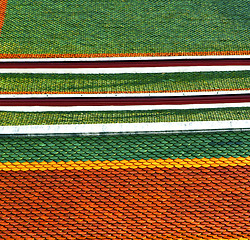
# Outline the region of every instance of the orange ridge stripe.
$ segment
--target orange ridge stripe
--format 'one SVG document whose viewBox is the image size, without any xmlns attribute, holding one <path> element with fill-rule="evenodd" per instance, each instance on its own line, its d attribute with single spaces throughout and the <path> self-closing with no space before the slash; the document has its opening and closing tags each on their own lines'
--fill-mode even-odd
<svg viewBox="0 0 250 240">
<path fill-rule="evenodd" d="M 60 91 L 27 91 L 15 92 L 11 91 L 11 92 L 4 91 L 0 91 L 0 94 L 109 94 L 128 93 L 169 93 L 188 92 L 205 92 L 224 91 L 235 91 L 246 90 L 250 90 L 250 88 L 238 88 L 236 89 L 214 89 L 196 90 L 181 90 L 163 91 L 107 91 L 99 92 L 101 91 L 95 92 L 94 91 L 90 92 L 78 91 L 79 92 L 62 91 L 58 92 Z"/>
<path fill-rule="evenodd" d="M 23 58 L 84 58 L 115 57 L 141 57 L 172 56 L 199 56 L 220 55 L 250 55 L 250 51 L 246 50 L 247 51 L 220 51 L 198 52 L 192 52 L 162 53 L 125 53 L 111 54 L 107 53 L 93 54 L 0 54 L 0 59 L 4 59 Z M 3 0 L 6 1 L 7 3 L 7 0 Z"/>
<path fill-rule="evenodd" d="M 3 26 L 4 22 L 5 16 L 6 11 L 7 3 L 8 0 L 1 0 L 0 7 L 0 33 L 1 35 L 1 30 Z"/>
</svg>

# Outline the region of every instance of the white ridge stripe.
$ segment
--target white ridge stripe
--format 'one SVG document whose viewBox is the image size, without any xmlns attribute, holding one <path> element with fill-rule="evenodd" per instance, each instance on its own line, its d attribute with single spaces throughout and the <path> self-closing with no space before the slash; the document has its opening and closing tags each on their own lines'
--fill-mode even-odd
<svg viewBox="0 0 250 240">
<path fill-rule="evenodd" d="M 66 74 L 104 74 L 139 73 L 163 73 L 186 72 L 202 72 L 233 71 L 237 71 L 250 70 L 250 66 L 246 65 L 241 66 L 235 65 L 230 66 L 195 66 L 161 67 L 135 67 L 125 68 L 127 67 L 121 68 L 26 68 L 0 68 L 0 73 L 45 73 Z"/>
<path fill-rule="evenodd" d="M 229 108 L 250 107 L 250 102 L 245 102 L 247 103 L 231 103 L 209 104 L 197 104 L 175 105 L 140 105 L 118 106 L 68 106 L 64 107 L 58 106 L 60 107 L 54 106 L 0 106 L 0 111 L 13 112 L 66 112 L 89 111 L 125 111 L 158 110 L 168 110 L 181 109 L 179 110 L 186 109 L 206 109 Z"/>
<path fill-rule="evenodd" d="M 0 99 L 3 98 L 10 98 L 8 99 L 15 98 L 64 98 L 85 97 L 104 97 L 102 98 L 109 97 L 161 97 L 170 96 L 168 97 L 175 96 L 194 96 L 215 95 L 222 95 L 243 94 L 249 94 L 250 90 L 239 90 L 235 91 L 234 90 L 230 91 L 211 91 L 183 92 L 175 92 L 153 93 L 147 92 L 149 93 L 120 93 L 98 94 L 66 94 L 62 93 L 58 94 L 9 94 L 0 94 Z"/>
<path fill-rule="evenodd" d="M 179 60 L 184 59 L 182 60 L 191 59 L 189 60 L 196 59 L 233 59 L 238 58 L 245 59 L 250 58 L 250 55 L 208 55 L 206 56 L 169 56 L 149 57 L 110 57 L 90 58 L 30 58 L 20 59 L 16 58 L 12 59 L 0 59 L 0 62 L 55 62 L 76 61 L 90 61 L 88 62 L 95 61 L 119 61 L 126 60 L 124 61 L 139 60 Z"/>
<path fill-rule="evenodd" d="M 172 122 L 150 123 L 125 123 L 103 124 L 89 124 L 61 125 L 37 125 L 15 126 L 0 126 L 0 135 L 3 134 L 48 134 L 83 133 L 111 133 L 134 132 L 153 132 L 176 131 L 201 130 L 209 130 L 232 129 L 246 129 L 250 128 L 250 120 L 234 120 L 230 121 L 207 121 L 185 122 Z"/>
</svg>

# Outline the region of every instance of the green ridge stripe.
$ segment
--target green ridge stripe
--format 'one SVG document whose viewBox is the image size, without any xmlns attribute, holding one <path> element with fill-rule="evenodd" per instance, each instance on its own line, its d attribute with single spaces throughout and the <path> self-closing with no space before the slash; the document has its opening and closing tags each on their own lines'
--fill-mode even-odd
<svg viewBox="0 0 250 240">
<path fill-rule="evenodd" d="M 94 161 L 98 160 L 102 161 L 109 160 L 126 160 L 155 159 L 153 160 L 170 158 L 172 159 L 179 158 L 183 159 L 187 158 L 191 159 L 196 158 L 218 158 L 223 157 L 227 158 L 232 157 L 246 157 L 250 156 L 250 132 L 219 132 L 213 133 L 208 133 L 158 134 L 134 135 L 110 135 L 88 136 L 56 137 L 16 137 L 0 138 L 0 151 L 1 153 L 0 162 L 31 162 L 35 161 L 40 162 L 44 161 L 49 162 L 53 161 L 57 162 L 62 161 Z"/>
<path fill-rule="evenodd" d="M 0 125 L 5 126 L 28 125 L 42 125 L 65 124 L 90 124 L 121 123 L 166 122 L 174 122 L 197 121 L 212 121 L 235 120 L 249 120 L 250 112 L 249 106 L 244 108 L 231 108 L 209 109 L 199 109 L 177 110 L 162 110 L 140 111 L 117 111 L 83 112 L 6 112 L 4 111 L 0 112 Z"/>
<path fill-rule="evenodd" d="M 0 92 L 11 93 L 31 92 L 48 93 L 54 92 L 73 93 L 81 92 L 86 93 L 96 92 L 94 93 L 131 92 L 173 92 L 177 90 L 180 91 L 203 91 L 237 89 L 250 89 L 250 76 L 249 71 L 236 71 L 234 72 L 212 72 L 190 73 L 169 73 L 126 74 L 54 74 L 1 74 L 0 79 Z"/>
<path fill-rule="evenodd" d="M 170 1 L 162 0 L 116 1 L 104 0 L 100 1 L 86 0 L 72 0 L 68 1 L 58 0 L 44 0 L 40 1 L 26 0 L 8 0 L 6 14 L 0 40 L 0 52 L 12 54 L 74 54 L 119 53 L 150 53 L 181 52 L 234 51 L 249 50 L 249 31 L 247 22 L 249 10 L 249 2 L 245 0 L 222 0 L 218 1 L 210 0 L 198 0 L 186 1 L 180 0 Z"/>
</svg>

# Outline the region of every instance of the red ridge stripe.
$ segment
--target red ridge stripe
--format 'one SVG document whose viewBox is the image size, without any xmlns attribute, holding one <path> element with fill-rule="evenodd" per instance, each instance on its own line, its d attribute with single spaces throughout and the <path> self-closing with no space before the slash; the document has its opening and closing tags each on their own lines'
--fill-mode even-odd
<svg viewBox="0 0 250 240">
<path fill-rule="evenodd" d="M 145 67 L 162 67 L 185 66 L 215 66 L 238 65 L 250 65 L 250 59 L 195 59 L 193 60 L 146 60 L 124 61 L 94 61 L 96 62 L 83 61 L 75 62 L 77 61 L 61 62 L 52 62 L 54 61 L 48 62 L 0 62 L 0 68 L 112 68 Z"/>
<path fill-rule="evenodd" d="M 46 99 L 42 98 L 30 99 L 0 99 L 0 106 L 117 106 L 140 105 L 171 105 L 194 104 L 204 104 L 227 103 L 235 103 L 250 102 L 250 94 L 246 94 L 242 95 L 233 95 L 211 96 L 204 96 L 182 97 L 138 97 L 114 98 L 110 97 L 104 98 L 54 98 Z"/>
<path fill-rule="evenodd" d="M 183 90 L 168 90 L 150 91 L 86 91 L 88 92 L 81 91 L 77 91 L 73 92 L 69 91 L 0 91 L 0 94 L 16 95 L 17 94 L 21 95 L 24 94 L 58 94 L 62 95 L 59 97 L 65 97 L 64 94 L 125 94 L 144 93 L 185 93 L 196 92 L 198 93 L 223 91 L 230 91 L 232 95 L 233 91 L 241 91 L 250 90 L 250 88 L 230 88 L 220 89 L 216 88 L 218 89 L 203 89 Z"/>
</svg>

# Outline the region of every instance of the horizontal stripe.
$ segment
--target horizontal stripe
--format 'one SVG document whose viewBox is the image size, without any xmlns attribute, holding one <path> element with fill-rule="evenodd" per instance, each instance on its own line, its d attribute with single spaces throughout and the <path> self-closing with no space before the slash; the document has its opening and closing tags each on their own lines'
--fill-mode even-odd
<svg viewBox="0 0 250 240">
<path fill-rule="evenodd" d="M 2 232 L 1 236 L 6 239 L 13 238 L 43 238 L 47 239 L 54 238 L 96 239 L 96 237 L 106 239 L 135 239 L 184 239 L 188 240 L 199 239 L 250 239 L 248 230 L 249 220 L 249 166 L 227 166 L 229 167 L 187 168 L 162 168 L 90 170 L 19 171 L 1 172 L 0 179 L 1 193 L 0 197 L 1 203 L 1 216 L 0 225 Z"/>
<path fill-rule="evenodd" d="M 121 161 L 125 159 L 129 161 L 132 160 L 142 160 L 177 159 L 232 159 L 236 159 L 240 157 L 246 158 L 250 156 L 250 131 L 218 131 L 214 132 L 201 132 L 197 133 L 191 132 L 187 133 L 157 134 L 118 134 L 114 135 L 60 136 L 4 136 L 0 137 L 0 149 L 1 155 L 0 162 L 4 163 L 8 162 L 12 163 L 19 162 L 21 163 L 26 162 L 66 162 L 71 161 L 75 162 L 96 161 Z"/>
<path fill-rule="evenodd" d="M 233 120 L 229 121 L 213 121 L 179 122 L 171 122 L 149 123 L 128 123 L 96 124 L 75 124 L 69 125 L 65 124 L 59 125 L 37 125 L 15 126 L 0 126 L 0 135 L 7 134 L 53 134 L 80 133 L 84 134 L 95 133 L 114 133 L 137 132 L 156 132 L 175 131 L 208 130 L 236 129 L 250 129 L 250 120 Z"/>
<path fill-rule="evenodd" d="M 61 68 L 36 68 L 32 69 L 26 68 L 17 68 L 19 69 L 11 68 L 1 68 L 0 73 L 44 73 L 67 74 L 110 74 L 133 73 L 166 73 L 189 72 L 204 72 L 233 71 L 237 71 L 250 70 L 250 66 L 235 66 L 207 66 L 177 67 L 146 67 L 116 68 Z"/>
<path fill-rule="evenodd" d="M 30 163 L 31 162 L 10 162 L 0 163 L 0 171 L 26 171 L 30 170 L 34 171 L 41 170 L 39 171 L 54 170 L 70 170 L 74 169 L 78 170 L 87 169 L 85 170 L 96 169 L 122 169 L 133 168 L 131 169 L 140 168 L 170 168 L 177 167 L 175 168 L 208 167 L 213 167 L 224 166 L 222 167 L 231 166 L 241 166 L 250 165 L 250 156 L 245 158 L 243 157 L 233 158 L 235 157 L 225 158 L 224 157 L 218 158 L 213 158 L 209 159 L 205 158 L 200 159 L 196 158 L 192 159 L 161 159 L 153 160 L 155 159 L 143 160 L 145 159 L 137 160 L 127 160 L 117 161 L 119 160 L 111 161 L 108 160 L 104 161 L 77 161 L 43 162 L 38 162 L 34 161 Z"/>
<path fill-rule="evenodd" d="M 242 95 L 227 95 L 203 96 L 181 97 L 151 97 L 129 98 L 97 98 L 99 97 L 91 98 L 70 98 L 72 99 L 64 98 L 55 98 L 47 99 L 49 98 L 33 99 L 26 99 L 22 98 L 20 99 L 16 98 L 2 99 L 0 97 L 0 106 L 54 106 L 90 106 L 117 106 L 154 105 L 176 105 L 199 104 L 208 104 L 237 103 L 241 104 L 250 102 L 250 94 L 244 94 L 246 95 L 240 94 Z"/>
<path fill-rule="evenodd" d="M 217 94 L 223 91 L 222 94 L 226 91 L 230 94 L 231 91 L 240 90 L 250 90 L 250 78 L 249 71 L 236 71 L 232 72 L 213 72 L 179 73 L 159 73 L 117 74 L 17 74 L 15 73 L 1 74 L 0 79 L 1 82 L 0 95 L 5 94 L 21 94 L 41 93 L 48 96 L 44 94 L 56 93 L 65 94 L 60 96 L 66 96 L 70 93 L 75 94 L 80 93 L 92 96 L 96 94 L 101 97 L 107 94 L 112 96 L 121 95 L 121 97 L 136 93 L 139 95 L 145 93 L 154 96 L 166 94 L 180 95 L 190 94 L 203 95 L 208 93 Z"/>
<path fill-rule="evenodd" d="M 73 106 L 69 107 L 47 106 L 28 106 L 24 107 L 22 106 L 0 106 L 0 111 L 4 111 L 27 112 L 66 112 L 89 111 L 131 111 L 156 110 L 185 109 L 206 109 L 229 108 L 235 108 L 250 107 L 250 102 L 245 102 L 247 103 L 233 103 L 211 104 L 196 104 L 174 105 L 140 105 L 118 106 Z"/>
<path fill-rule="evenodd" d="M 85 57 L 79 58 L 73 58 L 75 57 L 69 58 L 15 58 L 0 59 L 0 62 L 51 62 L 51 61 L 55 62 L 76 61 L 119 61 L 123 60 L 127 61 L 142 60 L 173 60 L 200 59 L 226 59 L 239 58 L 241 59 L 250 58 L 250 55 L 203 55 L 200 55 L 196 56 L 162 56 L 158 57 L 156 56 L 146 57 L 148 56 L 142 57 L 103 57 L 93 58 L 95 57 L 87 58 L 83 58 Z"/>
<path fill-rule="evenodd" d="M 201 90 L 186 92 L 181 91 L 181 92 L 176 91 L 174 92 L 157 92 L 155 93 L 151 91 L 143 93 L 140 92 L 136 93 L 116 93 L 118 92 L 104 94 L 102 93 L 96 93 L 92 94 L 84 93 L 84 92 L 80 94 L 76 92 L 77 93 L 73 92 L 72 93 L 66 94 L 63 92 L 54 93 L 46 92 L 47 93 L 37 92 L 36 93 L 21 91 L 23 92 L 0 92 L 0 98 L 61 98 L 88 97 L 104 97 L 102 98 L 111 97 L 161 97 L 184 96 L 201 96 L 218 95 L 245 94 L 249 94 L 250 90 L 242 90 L 228 89 L 228 91 L 208 90 L 201 91 Z"/>
<path fill-rule="evenodd" d="M 240 58 L 238 59 L 234 58 L 229 59 L 197 59 L 175 60 L 145 60 L 123 61 L 125 60 L 119 61 L 80 61 L 72 62 L 74 61 L 65 62 L 67 61 L 59 62 L 60 61 L 52 62 L 54 61 L 46 62 L 0 62 L 0 69 L 15 68 L 13 69 L 33 68 L 31 69 L 44 68 L 57 68 L 55 69 L 64 68 L 78 68 L 76 69 L 83 68 L 129 68 L 150 67 L 148 68 L 157 67 L 179 67 L 190 66 L 188 67 L 195 66 L 239 66 L 250 65 L 250 60 L 247 58 Z"/>
<path fill-rule="evenodd" d="M 0 54 L 0 58 L 3 59 L 25 59 L 34 58 L 38 59 L 43 58 L 94 58 L 99 58 L 128 57 L 158 57 L 167 56 L 165 57 L 174 56 L 221 56 L 227 56 L 250 55 L 250 51 L 210 51 L 206 52 L 186 52 L 170 53 L 172 52 L 166 53 L 129 53 L 107 54 L 108 53 L 101 54 L 49 54 Z"/>
<path fill-rule="evenodd" d="M 73 111 L 57 112 L 56 110 L 52 112 L 36 112 L 39 108 L 35 107 L 28 110 L 34 110 L 35 112 L 21 112 L 22 108 L 18 109 L 20 111 L 10 111 L 12 107 L 8 107 L 7 111 L 0 111 L 0 118 L 1 126 L 9 126 L 32 125 L 39 125 L 82 124 L 97 124 L 120 123 L 145 123 L 168 122 L 181 122 L 206 121 L 249 120 L 250 111 L 250 107 L 240 108 L 224 108 L 192 109 L 176 109 L 158 110 L 136 111 L 87 111 L 83 112 L 79 111 L 77 112 Z"/>
</svg>

